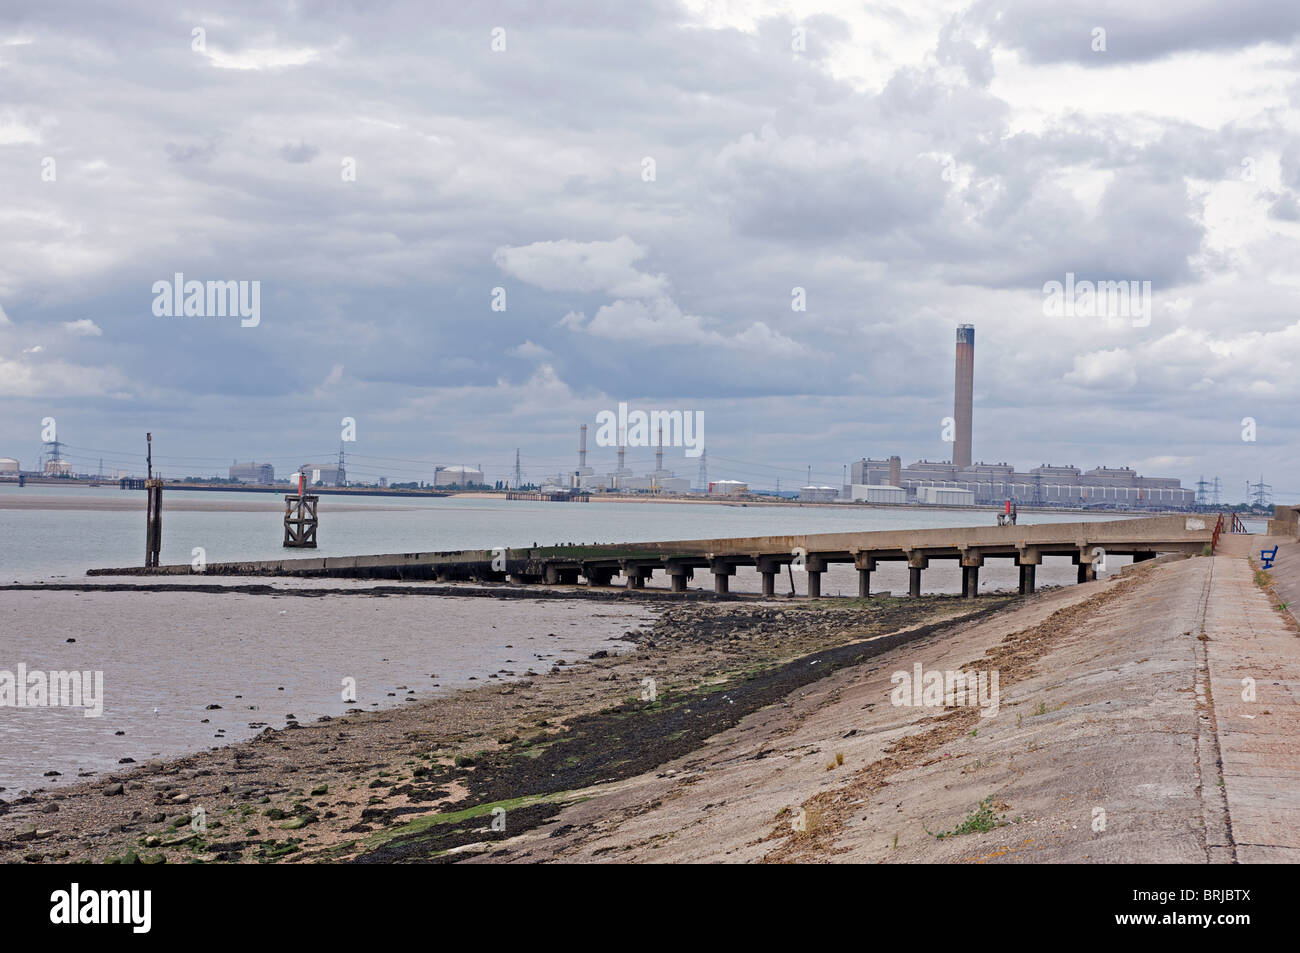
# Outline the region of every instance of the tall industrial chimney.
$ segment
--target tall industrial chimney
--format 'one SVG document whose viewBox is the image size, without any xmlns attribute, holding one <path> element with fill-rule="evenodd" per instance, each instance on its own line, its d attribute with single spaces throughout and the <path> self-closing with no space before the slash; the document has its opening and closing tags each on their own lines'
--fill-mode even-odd
<svg viewBox="0 0 1300 953">
<path fill-rule="evenodd" d="M 658 429 L 658 448 L 656 454 L 656 473 L 663 472 L 663 426 L 660 422 Z"/>
<path fill-rule="evenodd" d="M 587 433 L 587 425 L 583 423 L 580 428 L 579 463 L 579 470 L 585 472 L 586 465 L 587 443 L 586 445 Z"/>
<path fill-rule="evenodd" d="M 974 326 L 969 324 L 957 325 L 956 335 L 955 393 L 954 402 L 955 436 L 952 454 L 952 462 L 957 467 L 969 467 L 972 462 L 972 426 L 974 347 Z"/>
</svg>

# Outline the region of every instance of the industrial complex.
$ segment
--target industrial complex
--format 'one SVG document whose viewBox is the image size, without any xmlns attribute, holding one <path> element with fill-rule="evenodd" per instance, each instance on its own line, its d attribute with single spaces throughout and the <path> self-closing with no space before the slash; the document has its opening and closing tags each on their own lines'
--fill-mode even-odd
<svg viewBox="0 0 1300 953">
<path fill-rule="evenodd" d="M 524 479 L 517 450 L 512 480 L 495 482 L 498 490 L 535 493 L 550 499 L 596 493 L 674 495 L 701 494 L 725 498 L 792 497 L 804 502 L 885 505 L 974 506 L 1002 505 L 1137 510 L 1190 509 L 1209 504 L 1208 494 L 1183 487 L 1178 478 L 1142 476 L 1129 467 L 1100 466 L 1085 471 L 1076 466 L 1043 463 L 1023 471 L 1006 462 L 973 462 L 975 327 L 961 323 L 956 330 L 953 416 L 946 423 L 944 438 L 951 441 L 951 460 L 920 459 L 904 467 L 901 456 L 862 457 L 845 466 L 841 485 L 814 484 L 810 466 L 807 485 L 782 493 L 779 479 L 774 493 L 753 488 L 753 480 L 708 478 L 708 454 L 700 440 L 697 475 L 693 481 L 664 466 L 664 425 L 659 423 L 654 470 L 638 475 L 627 465 L 627 428 L 618 431 L 615 469 L 600 474 L 588 463 L 587 424 L 579 426 L 576 469 L 545 477 L 539 487 Z M 71 463 L 62 456 L 63 442 L 47 441 L 39 470 L 26 472 L 14 457 L 0 457 L 0 482 L 119 479 L 130 475 L 117 469 L 105 472 L 102 459 L 96 474 L 74 473 Z M 430 487 L 441 490 L 493 489 L 481 465 L 436 465 Z M 361 486 L 348 478 L 342 443 L 336 462 L 302 464 L 297 470 L 306 486 L 323 488 Z M 277 478 L 271 462 L 232 462 L 225 482 L 268 487 L 296 482 Z M 1266 503 L 1267 486 L 1260 477 L 1258 503 Z M 386 476 L 369 485 L 388 488 Z M 647 445 L 643 438 L 633 437 L 632 446 Z"/>
<path fill-rule="evenodd" d="M 974 402 L 975 328 L 970 324 L 957 325 L 954 385 L 954 408 L 950 431 L 952 450 L 950 461 L 919 460 L 903 467 L 901 456 L 859 459 L 846 466 L 847 482 L 837 486 L 810 484 L 799 489 L 798 499 L 807 502 L 964 506 L 1013 504 L 1047 507 L 1099 507 L 1130 510 L 1191 508 L 1197 504 L 1196 490 L 1182 487 L 1178 478 L 1141 476 L 1129 467 L 1098 467 L 1085 471 L 1073 465 L 1042 464 L 1023 471 L 1008 463 L 972 462 Z M 692 492 L 731 497 L 751 495 L 750 484 L 739 480 L 708 480 L 706 457 L 701 457 L 700 475 L 694 484 L 664 467 L 662 426 L 660 430 L 654 471 L 638 477 L 625 465 L 626 445 L 622 438 L 617 449 L 617 466 L 612 472 L 598 473 L 587 461 L 587 425 L 580 426 L 577 469 L 547 478 L 542 489 L 554 492 L 589 492 L 681 494 Z"/>
<path fill-rule="evenodd" d="M 1129 467 L 1098 467 L 1084 472 L 1072 465 L 1040 465 L 1022 472 L 1009 463 L 972 463 L 973 399 L 975 328 L 964 323 L 956 328 L 956 347 L 952 460 L 936 462 L 920 460 L 903 467 L 899 455 L 880 459 L 863 458 L 850 465 L 850 482 L 841 488 L 837 500 L 877 502 L 911 502 L 944 506 L 1012 503 L 1042 506 L 1103 506 L 1122 509 L 1155 509 L 1188 508 L 1196 504 L 1196 490 L 1183 488 L 1177 478 L 1141 476 Z M 808 487 L 814 494 L 827 488 Z"/>
<path fill-rule="evenodd" d="M 626 443 L 622 440 L 617 448 L 617 465 L 614 471 L 599 475 L 587 462 L 587 424 L 582 424 L 579 431 L 578 466 L 575 471 L 558 474 L 546 480 L 543 487 L 588 491 L 682 493 L 691 492 L 690 479 L 677 477 L 663 466 L 663 430 L 659 427 L 655 470 L 642 476 L 636 476 L 626 465 Z"/>
</svg>

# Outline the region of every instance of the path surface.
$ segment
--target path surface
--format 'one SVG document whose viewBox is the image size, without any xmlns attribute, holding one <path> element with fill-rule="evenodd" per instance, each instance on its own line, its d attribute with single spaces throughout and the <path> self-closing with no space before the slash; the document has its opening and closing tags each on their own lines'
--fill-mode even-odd
<svg viewBox="0 0 1300 953">
<path fill-rule="evenodd" d="M 1280 601 L 1300 605 L 1300 544 L 1262 536 L 1226 537 L 1215 564 L 1207 611 L 1206 646 L 1226 794 L 1238 862 L 1300 862 L 1300 630 L 1290 612 L 1277 609 L 1255 583 L 1253 567 L 1247 557 L 1258 561 L 1260 549 L 1280 545 L 1271 572 Z"/>
</svg>

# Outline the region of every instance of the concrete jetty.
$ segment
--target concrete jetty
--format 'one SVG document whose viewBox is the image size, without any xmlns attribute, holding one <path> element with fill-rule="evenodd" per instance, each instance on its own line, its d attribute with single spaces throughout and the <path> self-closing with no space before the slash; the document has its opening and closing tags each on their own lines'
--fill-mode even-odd
<svg viewBox="0 0 1300 953">
<path fill-rule="evenodd" d="M 1093 580 L 1097 566 L 1109 556 L 1130 556 L 1137 562 L 1164 553 L 1198 554 L 1215 542 L 1217 515 L 1174 515 L 1114 521 L 950 528 L 518 548 L 207 563 L 206 575 L 311 576 L 315 577 L 461 580 L 553 584 L 611 585 L 615 576 L 622 575 L 628 588 L 642 589 L 655 573 L 667 574 L 673 592 L 684 592 L 698 569 L 713 574 L 715 592 L 726 593 L 738 567 L 754 567 L 762 576 L 762 594 L 773 595 L 776 575 L 786 566 L 807 573 L 809 597 L 821 596 L 821 576 L 832 563 L 852 563 L 858 571 L 860 597 L 870 596 L 870 575 L 880 562 L 904 561 L 909 569 L 909 591 L 913 597 L 921 594 L 922 574 L 933 560 L 957 560 L 963 570 L 963 594 L 973 598 L 978 592 L 979 569 L 989 559 L 1010 559 L 1019 569 L 1021 593 L 1034 592 L 1036 567 L 1047 557 L 1068 558 L 1078 567 L 1078 582 Z M 141 569 L 137 567 L 90 570 L 89 575 L 197 574 L 189 563 Z"/>
</svg>

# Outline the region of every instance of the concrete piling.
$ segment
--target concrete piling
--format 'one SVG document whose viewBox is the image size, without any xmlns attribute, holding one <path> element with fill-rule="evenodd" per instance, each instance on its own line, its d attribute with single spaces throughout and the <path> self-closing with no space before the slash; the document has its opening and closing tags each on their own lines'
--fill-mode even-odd
<svg viewBox="0 0 1300 953">
<path fill-rule="evenodd" d="M 858 551 L 854 556 L 854 564 L 858 574 L 858 598 L 870 598 L 870 574 L 876 567 L 876 560 Z"/>
</svg>

